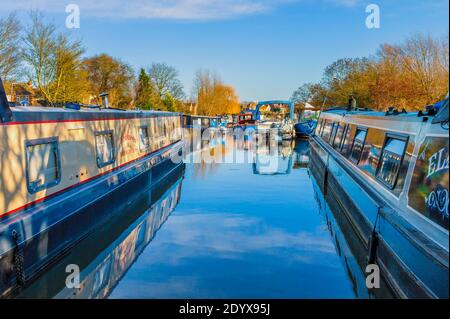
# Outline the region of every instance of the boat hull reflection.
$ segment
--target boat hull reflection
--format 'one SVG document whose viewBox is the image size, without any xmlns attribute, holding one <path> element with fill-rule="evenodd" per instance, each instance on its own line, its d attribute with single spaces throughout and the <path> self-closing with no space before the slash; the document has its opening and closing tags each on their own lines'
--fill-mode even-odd
<svg viewBox="0 0 450 319">
<path fill-rule="evenodd" d="M 107 298 L 118 282 L 154 237 L 179 202 L 185 168 L 185 164 L 179 164 L 168 173 L 165 178 L 138 192 L 136 197 L 123 203 L 115 209 L 114 217 L 107 223 L 98 228 L 89 236 L 76 245 L 68 254 L 46 271 L 44 275 L 38 278 L 19 294 L 19 298 L 78 298 L 82 299 L 91 298 Z M 80 283 L 79 288 L 67 287 L 66 282 L 68 276 L 67 265 L 76 265 L 80 271 Z"/>
</svg>

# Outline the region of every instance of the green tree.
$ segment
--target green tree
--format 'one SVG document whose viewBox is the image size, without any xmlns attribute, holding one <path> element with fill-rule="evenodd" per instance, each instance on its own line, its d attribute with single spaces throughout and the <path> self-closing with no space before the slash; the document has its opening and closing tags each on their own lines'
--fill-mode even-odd
<svg viewBox="0 0 450 319">
<path fill-rule="evenodd" d="M 135 106 L 144 109 L 150 109 L 153 107 L 152 103 L 152 99 L 153 93 L 152 86 L 150 80 L 150 78 L 146 72 L 143 68 L 141 68 L 136 89 Z"/>
<path fill-rule="evenodd" d="M 170 93 L 171 92 L 167 92 L 162 101 L 164 106 L 164 109 L 171 112 L 175 112 L 177 109 L 175 100 Z"/>
</svg>

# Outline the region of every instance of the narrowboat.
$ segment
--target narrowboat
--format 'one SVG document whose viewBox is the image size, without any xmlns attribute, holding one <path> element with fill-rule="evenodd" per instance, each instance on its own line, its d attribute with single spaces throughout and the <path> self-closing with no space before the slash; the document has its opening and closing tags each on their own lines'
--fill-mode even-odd
<svg viewBox="0 0 450 319">
<path fill-rule="evenodd" d="M 7 294 L 13 289 L 24 286 L 28 280 L 35 277 L 53 261 L 66 252 L 81 239 L 94 230 L 97 225 L 113 217 L 113 208 L 128 200 L 132 195 L 153 181 L 161 179 L 174 167 L 181 163 L 183 152 L 183 146 L 180 114 L 167 112 L 111 109 L 106 102 L 103 108 L 91 108 L 9 107 L 0 79 L 0 296 Z"/>
<path fill-rule="evenodd" d="M 448 298 L 449 286 L 448 276 L 449 238 L 448 226 L 449 214 L 448 208 L 449 166 L 448 97 L 439 110 L 430 107 L 426 112 L 406 113 L 391 109 L 385 113 L 381 112 L 338 109 L 321 112 L 315 132 L 310 141 L 310 169 L 326 199 L 341 212 L 337 219 L 346 219 L 354 233 L 353 239 L 366 251 L 365 264 L 377 264 L 383 280 L 396 298 Z"/>
</svg>

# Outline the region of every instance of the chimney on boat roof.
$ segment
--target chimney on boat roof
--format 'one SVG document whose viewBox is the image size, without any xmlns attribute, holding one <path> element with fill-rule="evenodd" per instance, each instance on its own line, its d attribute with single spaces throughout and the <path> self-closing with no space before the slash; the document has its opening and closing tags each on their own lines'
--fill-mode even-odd
<svg viewBox="0 0 450 319">
<path fill-rule="evenodd" d="M 9 106 L 9 105 L 6 94 L 1 77 L 0 78 L 0 122 L 7 122 L 11 121 L 12 117 L 12 112 Z"/>
<path fill-rule="evenodd" d="M 102 99 L 102 106 L 107 109 L 109 108 L 109 104 L 108 97 L 109 94 L 106 92 L 104 92 L 99 95 Z"/>
</svg>

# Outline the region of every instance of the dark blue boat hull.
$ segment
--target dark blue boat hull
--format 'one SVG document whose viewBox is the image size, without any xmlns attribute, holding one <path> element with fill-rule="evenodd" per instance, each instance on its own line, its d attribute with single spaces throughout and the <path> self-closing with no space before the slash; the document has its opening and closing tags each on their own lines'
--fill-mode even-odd
<svg viewBox="0 0 450 319">
<path fill-rule="evenodd" d="M 294 127 L 296 134 L 297 137 L 309 137 L 314 131 L 316 125 L 315 121 L 305 121 L 307 122 L 303 122 L 295 124 Z"/>
</svg>

